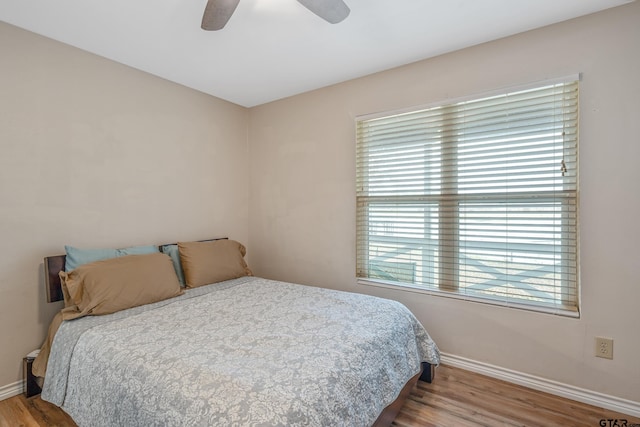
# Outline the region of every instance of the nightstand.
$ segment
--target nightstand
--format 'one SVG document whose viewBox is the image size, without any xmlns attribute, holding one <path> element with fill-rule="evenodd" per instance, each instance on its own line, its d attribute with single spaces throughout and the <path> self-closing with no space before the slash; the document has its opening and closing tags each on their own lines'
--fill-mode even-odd
<svg viewBox="0 0 640 427">
<path fill-rule="evenodd" d="M 38 384 L 35 377 L 32 372 L 32 365 L 35 358 L 31 357 L 24 357 L 23 360 L 23 376 L 25 387 L 24 393 L 27 398 L 34 396 L 41 393 L 41 388 Z"/>
</svg>

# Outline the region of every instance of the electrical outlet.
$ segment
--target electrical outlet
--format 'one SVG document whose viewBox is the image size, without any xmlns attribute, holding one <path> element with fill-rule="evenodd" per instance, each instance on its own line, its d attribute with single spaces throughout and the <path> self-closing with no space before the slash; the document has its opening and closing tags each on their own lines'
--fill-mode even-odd
<svg viewBox="0 0 640 427">
<path fill-rule="evenodd" d="M 599 337 L 595 337 L 595 356 L 608 359 L 613 359 L 613 339 L 609 338 Z"/>
</svg>

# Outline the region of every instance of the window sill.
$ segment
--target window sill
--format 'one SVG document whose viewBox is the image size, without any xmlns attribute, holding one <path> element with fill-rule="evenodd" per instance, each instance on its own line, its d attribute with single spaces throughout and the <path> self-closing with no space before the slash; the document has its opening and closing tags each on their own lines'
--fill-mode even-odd
<svg viewBox="0 0 640 427">
<path fill-rule="evenodd" d="M 439 297 L 448 298 L 501 307 L 530 311 L 567 317 L 572 318 L 580 318 L 580 310 L 561 307 L 550 307 L 538 305 L 515 302 L 508 302 L 488 297 L 482 298 L 451 292 L 436 290 L 431 290 L 408 284 L 399 285 L 395 283 L 378 280 L 361 278 L 356 278 L 359 285 L 378 287 L 406 292 L 412 292 Z"/>
</svg>

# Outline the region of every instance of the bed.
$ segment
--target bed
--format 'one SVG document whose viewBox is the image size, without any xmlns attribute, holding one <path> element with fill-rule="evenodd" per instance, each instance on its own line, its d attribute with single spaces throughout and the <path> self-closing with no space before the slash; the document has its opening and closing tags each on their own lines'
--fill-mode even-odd
<svg viewBox="0 0 640 427">
<path fill-rule="evenodd" d="M 35 361 L 47 367 L 41 397 L 61 407 L 81 426 L 187 425 L 376 426 L 390 425 L 418 378 L 431 382 L 439 357 L 438 349 L 424 328 L 404 305 L 388 299 L 253 277 L 247 267 L 246 274 L 181 289 L 174 296 L 101 315 L 84 315 L 63 322 L 60 314 L 52 326 L 47 349 Z M 66 295 L 58 274 L 65 269 L 66 259 L 64 255 L 45 258 L 45 272 L 49 301 L 62 300 Z M 140 254 L 120 258 L 121 262 L 148 260 L 160 261 L 161 256 Z M 111 260 L 86 264 L 104 266 Z M 173 261 L 174 274 L 179 277 L 177 264 Z"/>
</svg>

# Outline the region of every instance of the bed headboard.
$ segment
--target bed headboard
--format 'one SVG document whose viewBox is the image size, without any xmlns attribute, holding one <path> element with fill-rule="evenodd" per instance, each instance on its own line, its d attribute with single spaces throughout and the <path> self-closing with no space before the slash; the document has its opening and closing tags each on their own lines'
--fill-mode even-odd
<svg viewBox="0 0 640 427">
<path fill-rule="evenodd" d="M 48 302 L 54 302 L 63 300 L 63 296 L 59 274 L 60 271 L 64 271 L 66 259 L 66 255 L 56 255 L 58 256 L 45 257 L 44 261 L 45 283 L 47 299 Z"/>
<path fill-rule="evenodd" d="M 63 293 L 59 273 L 65 269 L 66 255 L 54 255 L 56 256 L 44 257 L 44 274 L 46 293 L 48 302 L 55 302 L 63 300 Z M 221 238 L 218 238 L 199 240 L 201 242 L 228 239 L 226 236 Z M 162 244 L 158 247 L 164 246 L 170 244 Z"/>
</svg>

